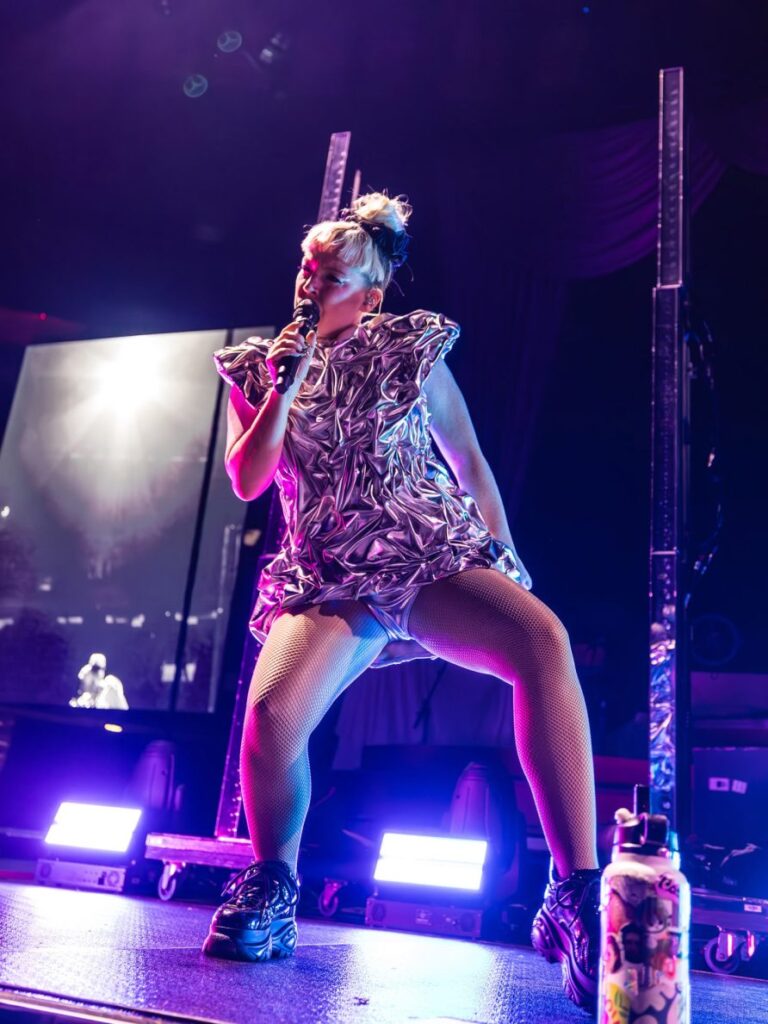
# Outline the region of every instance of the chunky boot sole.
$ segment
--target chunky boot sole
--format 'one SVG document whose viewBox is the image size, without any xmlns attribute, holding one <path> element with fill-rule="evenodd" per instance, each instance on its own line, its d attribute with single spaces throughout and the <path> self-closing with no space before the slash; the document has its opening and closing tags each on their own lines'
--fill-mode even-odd
<svg viewBox="0 0 768 1024">
<path fill-rule="evenodd" d="M 533 948 L 550 963 L 560 962 L 562 972 L 564 992 L 576 1005 L 591 1012 L 596 1008 L 596 981 L 584 974 L 575 961 L 569 935 L 563 928 L 556 923 L 546 909 L 542 907 L 535 916 L 532 927 L 531 938 Z"/>
<path fill-rule="evenodd" d="M 211 957 L 251 962 L 262 962 L 274 958 L 285 958 L 293 955 L 297 942 L 297 928 L 294 919 L 279 919 L 271 922 L 270 927 L 259 931 L 243 929 L 230 929 L 217 926 L 210 931 L 203 945 L 203 953 Z"/>
<path fill-rule="evenodd" d="M 271 928 L 272 948 L 271 955 L 275 958 L 284 958 L 292 956 L 295 951 L 297 943 L 297 927 L 293 919 L 283 919 L 272 922 Z"/>
</svg>

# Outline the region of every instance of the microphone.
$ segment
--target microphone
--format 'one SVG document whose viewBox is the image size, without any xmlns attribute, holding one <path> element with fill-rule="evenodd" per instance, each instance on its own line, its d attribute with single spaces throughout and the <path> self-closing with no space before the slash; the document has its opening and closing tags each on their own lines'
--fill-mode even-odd
<svg viewBox="0 0 768 1024">
<path fill-rule="evenodd" d="M 304 299 L 296 307 L 293 312 L 293 320 L 298 321 L 300 334 L 306 338 L 307 333 L 316 328 L 320 317 L 320 310 L 317 304 L 311 299 Z M 303 355 L 287 355 L 282 357 L 278 367 L 278 373 L 275 388 L 278 394 L 284 394 L 293 384 L 297 370 Z"/>
</svg>

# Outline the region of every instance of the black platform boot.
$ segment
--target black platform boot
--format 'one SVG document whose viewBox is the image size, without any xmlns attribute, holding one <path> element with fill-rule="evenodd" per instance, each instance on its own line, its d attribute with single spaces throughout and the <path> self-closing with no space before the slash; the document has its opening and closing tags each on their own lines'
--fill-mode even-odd
<svg viewBox="0 0 768 1024">
<path fill-rule="evenodd" d="M 299 896 L 298 881 L 288 865 L 281 861 L 264 861 L 254 863 L 242 871 L 229 882 L 222 894 L 230 898 L 215 911 L 202 951 L 209 956 L 248 961 L 262 961 L 274 957 L 289 957 L 295 951 L 297 936 L 295 914 Z"/>
<path fill-rule="evenodd" d="M 599 911 L 600 869 L 576 870 L 561 880 L 551 862 L 549 880 L 544 896 L 544 903 L 533 919 L 531 938 L 533 946 L 548 962 L 561 962 L 563 978 L 563 988 L 567 996 L 577 1005 L 592 1012 L 596 1005 L 597 978 L 600 934 Z"/>
</svg>

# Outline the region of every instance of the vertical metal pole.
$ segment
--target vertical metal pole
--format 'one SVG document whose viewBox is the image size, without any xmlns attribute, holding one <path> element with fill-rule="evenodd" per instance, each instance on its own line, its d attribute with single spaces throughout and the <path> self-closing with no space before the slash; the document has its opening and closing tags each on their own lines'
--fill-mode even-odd
<svg viewBox="0 0 768 1024">
<path fill-rule="evenodd" d="M 684 331 L 685 299 L 688 252 L 688 212 L 685 152 L 684 79 L 682 67 L 660 71 L 659 142 L 659 209 L 657 255 L 657 281 L 653 297 L 651 484 L 649 744 L 651 809 L 668 817 L 673 830 L 687 834 L 690 821 L 690 765 L 688 728 L 690 687 L 687 661 L 688 627 L 686 619 L 687 553 L 687 510 L 689 494 L 689 424 L 690 378 Z"/>
<path fill-rule="evenodd" d="M 171 687 L 169 701 L 170 710 L 175 712 L 178 708 L 181 682 L 186 672 L 186 648 L 189 620 L 196 576 L 199 563 L 206 508 L 209 494 L 216 448 L 224 387 L 223 382 L 219 378 L 217 388 L 204 470 L 197 511 L 181 613 L 181 622 L 177 639 L 174 675 Z"/>
<path fill-rule="evenodd" d="M 216 838 L 233 838 L 237 836 L 242 805 L 242 794 L 239 770 L 239 747 L 247 706 L 247 697 L 252 670 L 257 656 L 255 639 L 249 634 L 246 639 L 237 688 L 214 832 Z M 333 220 L 338 216 L 346 171 L 351 136 L 350 132 L 331 134 L 317 221 Z M 283 521 L 277 491 L 273 490 L 263 550 L 257 571 L 257 580 L 262 566 L 273 556 L 280 540 L 280 533 Z"/>
<path fill-rule="evenodd" d="M 245 716 L 251 674 L 255 658 L 256 640 L 248 633 L 246 637 L 240 672 L 237 685 L 217 811 L 214 829 L 214 835 L 217 839 L 237 837 L 242 806 L 242 794 L 240 782 L 239 757 L 241 739 Z"/>
<path fill-rule="evenodd" d="M 223 613 L 228 597 L 234 586 L 237 572 L 238 557 L 241 546 L 243 531 L 242 523 L 229 523 L 224 526 L 223 534 L 217 596 L 217 603 L 213 628 L 211 666 L 207 710 L 212 713 L 216 710 L 216 703 L 226 630 L 226 623 Z"/>
<path fill-rule="evenodd" d="M 321 196 L 318 213 L 318 223 L 327 220 L 335 220 L 339 213 L 351 139 L 351 132 L 332 133 L 330 141 Z"/>
</svg>

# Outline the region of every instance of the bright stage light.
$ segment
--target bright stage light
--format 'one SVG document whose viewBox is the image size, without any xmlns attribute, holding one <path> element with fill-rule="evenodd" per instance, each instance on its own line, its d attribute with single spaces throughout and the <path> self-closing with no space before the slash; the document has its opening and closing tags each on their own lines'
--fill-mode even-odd
<svg viewBox="0 0 768 1024">
<path fill-rule="evenodd" d="M 62 802 L 45 839 L 47 844 L 85 849 L 123 853 L 127 851 L 141 816 L 141 809 L 68 802 Z"/>
<path fill-rule="evenodd" d="M 488 845 L 486 841 L 447 837 L 422 836 L 397 833 L 384 833 L 374 876 L 375 881 L 426 886 L 434 888 L 479 891 Z"/>
<path fill-rule="evenodd" d="M 117 416 L 124 420 L 132 420 L 150 404 L 159 400 L 162 394 L 162 385 L 157 376 L 148 371 L 146 345 L 138 344 L 133 347 L 125 347 L 113 361 L 103 365 L 99 383 L 103 394 L 107 399 L 113 416 Z"/>
</svg>

